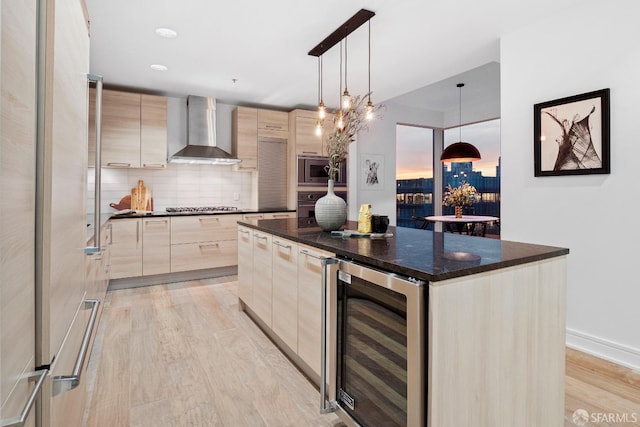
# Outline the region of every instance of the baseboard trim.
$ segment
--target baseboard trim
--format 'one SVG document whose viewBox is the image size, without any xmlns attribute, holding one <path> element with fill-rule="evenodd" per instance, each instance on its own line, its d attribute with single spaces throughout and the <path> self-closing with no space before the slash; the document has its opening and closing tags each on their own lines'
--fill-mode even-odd
<svg viewBox="0 0 640 427">
<path fill-rule="evenodd" d="M 566 343 L 567 347 L 578 350 L 631 369 L 636 371 L 640 371 L 640 349 L 633 348 L 628 346 L 604 339 L 568 328 L 566 329 Z"/>
<path fill-rule="evenodd" d="M 237 265 L 232 266 L 207 269 L 163 274 L 147 276 L 142 276 L 118 279 L 111 279 L 108 287 L 108 291 L 132 288 L 148 286 L 178 282 L 196 280 L 226 276 L 237 275 Z"/>
</svg>

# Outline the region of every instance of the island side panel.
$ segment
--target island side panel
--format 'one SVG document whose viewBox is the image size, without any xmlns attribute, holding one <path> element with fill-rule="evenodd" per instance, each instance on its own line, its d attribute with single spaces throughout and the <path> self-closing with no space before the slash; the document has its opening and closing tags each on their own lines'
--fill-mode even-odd
<svg viewBox="0 0 640 427">
<path fill-rule="evenodd" d="M 564 423 L 564 392 L 566 305 L 566 256 L 555 258 L 484 273 L 431 283 L 429 287 L 429 320 L 428 425 L 435 427 L 484 426 L 531 426 L 562 427 Z"/>
</svg>

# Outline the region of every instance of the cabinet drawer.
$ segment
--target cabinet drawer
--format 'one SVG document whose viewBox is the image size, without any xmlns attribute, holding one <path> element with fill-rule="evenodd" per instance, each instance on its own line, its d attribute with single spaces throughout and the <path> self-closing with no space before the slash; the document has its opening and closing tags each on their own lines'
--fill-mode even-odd
<svg viewBox="0 0 640 427">
<path fill-rule="evenodd" d="M 177 272 L 202 269 L 214 268 L 237 265 L 237 256 L 238 252 L 237 239 L 226 241 L 216 241 L 196 243 L 176 244 L 171 244 L 171 272 Z"/>
<path fill-rule="evenodd" d="M 241 219 L 241 215 L 205 215 L 201 216 L 171 217 L 171 244 L 176 244 L 206 242 L 229 240 L 237 240 L 237 221 Z"/>
</svg>

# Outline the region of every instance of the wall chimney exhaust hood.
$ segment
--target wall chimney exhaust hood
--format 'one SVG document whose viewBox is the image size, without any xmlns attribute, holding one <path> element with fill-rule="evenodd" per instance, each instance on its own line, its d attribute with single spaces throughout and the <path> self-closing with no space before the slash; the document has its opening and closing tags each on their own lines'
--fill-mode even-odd
<svg viewBox="0 0 640 427">
<path fill-rule="evenodd" d="M 230 154 L 216 146 L 216 103 L 215 99 L 210 97 L 188 96 L 187 101 L 187 145 L 169 158 L 169 163 L 207 164 L 230 165 L 242 162 Z"/>
</svg>

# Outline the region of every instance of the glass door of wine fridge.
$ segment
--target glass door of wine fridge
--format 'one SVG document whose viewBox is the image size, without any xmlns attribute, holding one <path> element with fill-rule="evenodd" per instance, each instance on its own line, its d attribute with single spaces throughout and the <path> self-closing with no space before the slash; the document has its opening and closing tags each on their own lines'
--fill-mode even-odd
<svg viewBox="0 0 640 427">
<path fill-rule="evenodd" d="M 424 283 L 419 281 L 342 260 L 339 262 L 338 277 L 335 283 L 337 303 L 335 307 L 337 320 L 336 397 L 339 415 L 349 424 L 363 426 L 423 426 L 425 418 L 425 382 Z"/>
</svg>

